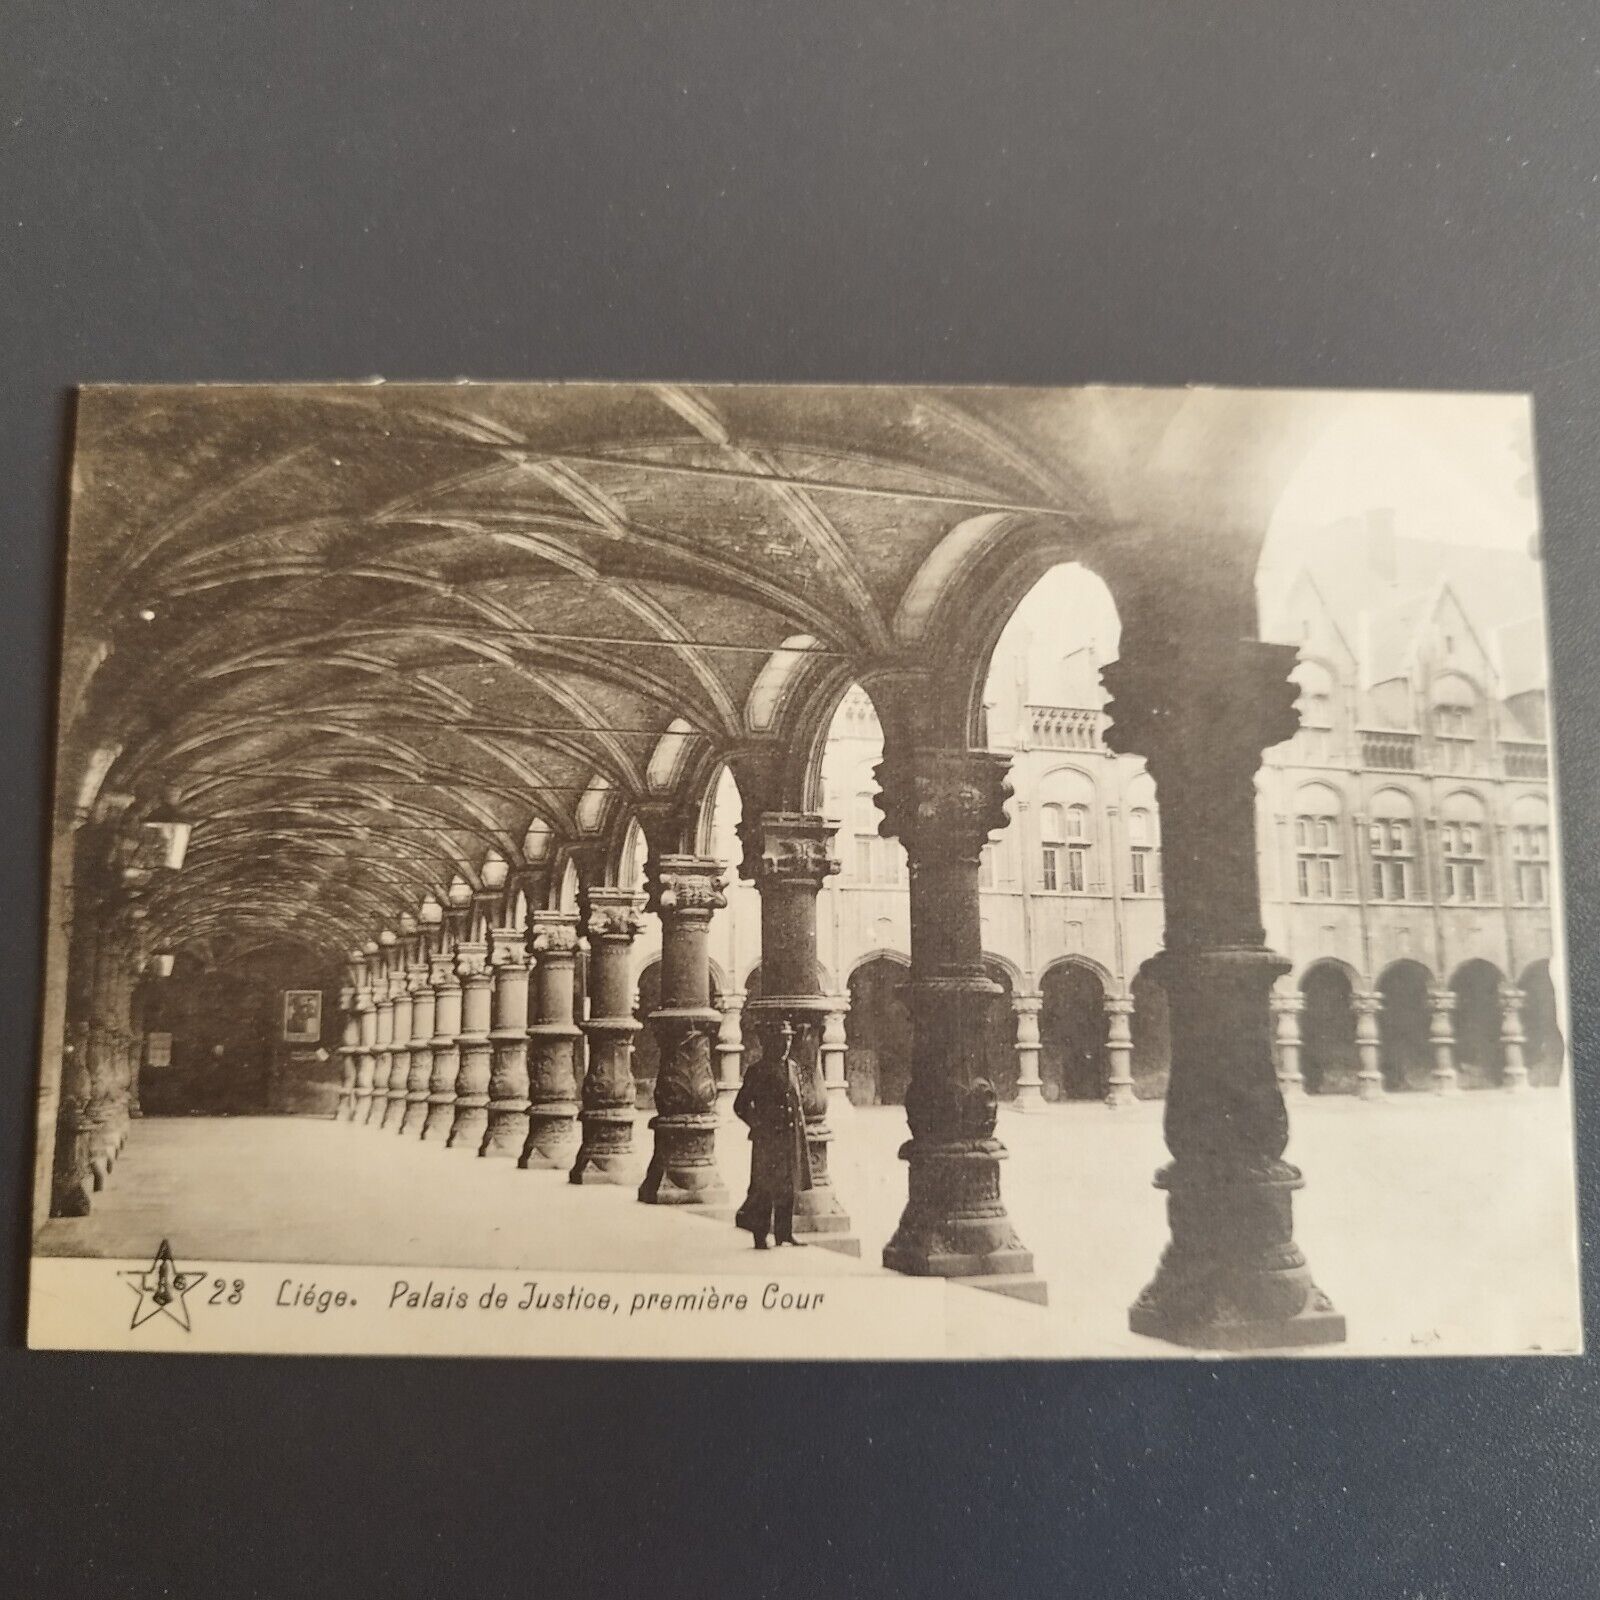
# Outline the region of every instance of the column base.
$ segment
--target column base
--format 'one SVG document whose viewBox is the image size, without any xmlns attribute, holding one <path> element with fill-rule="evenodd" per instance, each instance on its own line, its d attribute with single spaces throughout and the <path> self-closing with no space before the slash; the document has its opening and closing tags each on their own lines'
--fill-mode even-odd
<svg viewBox="0 0 1600 1600">
<path fill-rule="evenodd" d="M 1382 1076 L 1380 1074 L 1374 1078 L 1358 1075 L 1356 1091 L 1359 1100 L 1371 1102 L 1380 1102 L 1385 1098 L 1386 1092 Z"/>
<path fill-rule="evenodd" d="M 1130 1080 L 1125 1082 L 1121 1081 L 1113 1081 L 1108 1084 L 1104 1102 L 1109 1109 L 1120 1109 L 1130 1107 L 1138 1103 L 1134 1083 Z"/>
<path fill-rule="evenodd" d="M 449 1138 L 455 1114 L 454 1100 L 429 1101 L 419 1134 L 421 1142 L 433 1142 L 446 1143 Z"/>
<path fill-rule="evenodd" d="M 528 1170 L 567 1170 L 574 1164 L 574 1148 L 578 1138 L 576 1106 L 568 1105 L 534 1107 L 528 1115 L 526 1133 L 519 1152 L 518 1167 Z"/>
<path fill-rule="evenodd" d="M 649 1124 L 655 1133 L 655 1146 L 637 1196 L 641 1203 L 706 1206 L 727 1204 L 729 1195 L 715 1163 L 715 1133 L 718 1121 L 714 1111 L 698 1115 L 656 1115 Z"/>
<path fill-rule="evenodd" d="M 1502 1087 L 1507 1093 L 1520 1094 L 1530 1091 L 1530 1080 L 1526 1068 L 1508 1069 L 1503 1074 Z"/>
<path fill-rule="evenodd" d="M 641 1177 L 641 1159 L 633 1147 L 634 1115 L 631 1109 L 625 1107 L 580 1112 L 581 1142 L 569 1174 L 569 1182 L 576 1184 L 601 1184 L 638 1187 Z"/>
<path fill-rule="evenodd" d="M 1015 1098 L 1006 1104 L 1006 1109 L 1019 1113 L 1028 1114 L 1043 1112 L 1047 1107 L 1042 1094 L 1042 1081 L 1018 1081 Z"/>
<path fill-rule="evenodd" d="M 397 1129 L 404 1115 L 405 1101 L 403 1097 L 391 1098 L 386 1101 L 379 1124 L 381 1129 L 391 1131 Z"/>
<path fill-rule="evenodd" d="M 740 1083 L 725 1084 L 720 1082 L 717 1087 L 717 1099 L 715 1114 L 720 1122 L 728 1124 L 736 1124 L 738 1120 L 732 1108 L 740 1088 Z"/>
<path fill-rule="evenodd" d="M 850 1098 L 848 1082 L 824 1084 L 827 1103 L 827 1116 L 830 1123 L 836 1125 L 839 1120 L 853 1115 L 856 1108 Z"/>
<path fill-rule="evenodd" d="M 415 1136 L 419 1134 L 424 1123 L 427 1111 L 426 1097 L 413 1098 L 409 1097 L 398 1130 L 402 1136 L 410 1135 Z"/>
<path fill-rule="evenodd" d="M 528 1135 L 528 1114 L 525 1103 L 518 1107 L 496 1106 L 492 1104 L 487 1109 L 484 1134 L 478 1150 L 479 1157 L 495 1159 L 509 1158 L 518 1160 L 519 1165 L 525 1164 L 521 1160 Z"/>
<path fill-rule="evenodd" d="M 454 1112 L 451 1128 L 446 1141 L 447 1148 L 463 1148 L 476 1155 L 480 1149 L 486 1133 L 488 1119 L 486 1102 L 466 1103 L 458 1100 Z"/>
<path fill-rule="evenodd" d="M 1254 1165 L 1174 1162 L 1157 1174 L 1156 1186 L 1167 1191 L 1171 1236 L 1154 1276 L 1129 1311 L 1130 1331 L 1190 1348 L 1247 1351 L 1342 1343 L 1346 1337 L 1346 1322 L 1316 1284 L 1292 1234 L 1292 1192 L 1304 1185 L 1299 1170 L 1279 1159 Z"/>
<path fill-rule="evenodd" d="M 363 1124 L 370 1112 L 371 1097 L 370 1092 L 366 1094 L 357 1094 L 350 1109 L 347 1120 L 354 1124 Z"/>
<path fill-rule="evenodd" d="M 894 1236 L 884 1248 L 881 1260 L 887 1269 L 910 1275 L 964 1279 L 976 1277 L 1033 1277 L 1033 1256 L 1022 1244 L 1000 1199 L 999 1162 L 1006 1156 L 1002 1143 L 989 1137 L 936 1144 L 912 1138 L 898 1152 L 909 1165 L 909 1200 Z"/>
<path fill-rule="evenodd" d="M 1435 1094 L 1444 1096 L 1460 1093 L 1458 1073 L 1453 1069 L 1434 1069 L 1430 1074 L 1431 1087 Z"/>
<path fill-rule="evenodd" d="M 1280 1094 L 1286 1102 L 1306 1099 L 1307 1093 L 1303 1078 L 1297 1077 L 1284 1077 L 1277 1080 Z"/>
</svg>

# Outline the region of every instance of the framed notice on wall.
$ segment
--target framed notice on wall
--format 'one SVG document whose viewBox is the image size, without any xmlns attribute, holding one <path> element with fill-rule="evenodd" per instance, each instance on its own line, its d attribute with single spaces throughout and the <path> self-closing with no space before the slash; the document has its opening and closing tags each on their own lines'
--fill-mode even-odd
<svg viewBox="0 0 1600 1600">
<path fill-rule="evenodd" d="M 150 1067 L 166 1067 L 171 1065 L 172 1036 L 170 1032 L 149 1032 L 146 1037 L 146 1049 L 145 1064 Z"/>
<path fill-rule="evenodd" d="M 322 994 L 319 990 L 304 991 L 284 991 L 283 1022 L 283 1041 L 291 1043 L 317 1043 L 321 1033 Z"/>
</svg>

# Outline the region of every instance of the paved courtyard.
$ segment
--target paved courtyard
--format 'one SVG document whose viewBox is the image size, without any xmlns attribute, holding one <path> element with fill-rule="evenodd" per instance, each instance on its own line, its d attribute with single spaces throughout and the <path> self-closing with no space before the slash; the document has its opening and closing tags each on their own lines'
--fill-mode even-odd
<svg viewBox="0 0 1600 1600">
<path fill-rule="evenodd" d="M 769 1268 L 730 1223 L 637 1203 L 628 1189 L 571 1187 L 559 1173 L 534 1173 L 346 1123 L 282 1118 L 142 1119 L 90 1218 L 50 1221 L 37 1244 L 41 1254 L 142 1257 L 164 1236 L 181 1252 L 213 1259 L 628 1271 L 761 1272 Z M 1310 1099 L 1294 1107 L 1290 1155 L 1308 1175 L 1296 1207 L 1297 1235 L 1323 1288 L 1349 1320 L 1348 1354 L 1443 1354 L 1575 1349 L 1579 1336 L 1569 1104 L 1564 1089 L 1513 1095 L 1395 1096 L 1376 1106 L 1345 1098 Z M 1098 1105 L 1054 1106 L 1032 1117 L 1003 1113 L 1006 1202 L 1050 1289 L 1048 1310 L 972 1290 L 951 1293 L 970 1347 L 1077 1356 L 1142 1356 L 1177 1353 L 1127 1332 L 1125 1310 L 1153 1269 L 1165 1237 L 1164 1204 L 1149 1180 L 1164 1158 L 1158 1103 L 1112 1112 Z M 874 1275 L 905 1196 L 905 1166 L 894 1157 L 906 1127 L 899 1107 L 844 1112 L 834 1147 L 834 1176 L 863 1246 L 860 1260 L 818 1248 L 780 1253 L 785 1275 Z M 735 1125 L 719 1139 L 730 1189 L 740 1193 L 748 1146 Z"/>
</svg>

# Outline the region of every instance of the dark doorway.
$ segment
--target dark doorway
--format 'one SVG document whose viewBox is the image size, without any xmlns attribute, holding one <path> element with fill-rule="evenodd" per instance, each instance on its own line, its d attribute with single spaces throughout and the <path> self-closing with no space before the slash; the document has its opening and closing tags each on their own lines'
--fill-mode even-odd
<svg viewBox="0 0 1600 1600">
<path fill-rule="evenodd" d="M 1463 1088 L 1495 1087 L 1503 1082 L 1504 1052 L 1501 1036 L 1500 971 L 1491 963 L 1480 959 L 1463 963 L 1452 979 L 1451 986 L 1456 998 L 1454 1025 L 1459 1082 Z"/>
<path fill-rule="evenodd" d="M 1317 1094 L 1342 1094 L 1355 1092 L 1358 1064 L 1352 982 L 1342 967 L 1330 962 L 1319 962 L 1308 970 L 1300 985 L 1304 1003 L 1301 1019 L 1301 1068 L 1307 1092 Z"/>
<path fill-rule="evenodd" d="M 850 1008 L 846 1016 L 847 1063 L 850 1097 L 854 1104 L 903 1104 L 910 1071 L 911 1051 L 911 1018 L 902 992 L 910 975 L 906 964 L 886 956 L 876 956 L 861 964 L 849 978 Z"/>
<path fill-rule="evenodd" d="M 1430 973 L 1418 962 L 1401 960 L 1387 969 L 1377 983 L 1382 1002 L 1379 1015 L 1380 1065 L 1386 1090 L 1394 1091 L 1423 1090 L 1430 1087 L 1431 1055 L 1429 1040 L 1429 1001 Z"/>
<path fill-rule="evenodd" d="M 1103 982 L 1091 969 L 1072 961 L 1049 968 L 1041 983 L 1043 1003 L 1040 1021 L 1042 1093 L 1047 1100 L 1101 1100 L 1106 1096 L 1109 1073 L 1107 1051 L 1108 1022 Z"/>
</svg>

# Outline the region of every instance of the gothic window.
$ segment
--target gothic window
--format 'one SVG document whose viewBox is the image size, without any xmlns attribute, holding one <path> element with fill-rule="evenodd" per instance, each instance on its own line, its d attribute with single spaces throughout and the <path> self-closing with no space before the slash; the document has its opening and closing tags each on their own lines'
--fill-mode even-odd
<svg viewBox="0 0 1600 1600">
<path fill-rule="evenodd" d="M 1128 825 L 1130 864 L 1130 892 L 1136 895 L 1155 894 L 1159 886 L 1159 852 L 1156 848 L 1154 818 L 1152 811 L 1142 807 L 1135 807 L 1129 812 Z"/>
<path fill-rule="evenodd" d="M 1388 789 L 1374 797 L 1369 828 L 1369 845 L 1372 899 L 1379 901 L 1404 901 L 1413 897 L 1417 888 L 1415 855 L 1417 830 L 1411 800 L 1399 790 Z"/>
<path fill-rule="evenodd" d="M 1476 797 L 1465 792 L 1458 792 L 1446 798 L 1440 825 L 1440 840 L 1443 869 L 1443 900 L 1453 904 L 1472 904 L 1490 899 L 1492 895 L 1487 853 L 1487 822 L 1482 804 Z"/>
<path fill-rule="evenodd" d="M 1095 887 L 1092 857 L 1095 846 L 1094 786 L 1088 776 L 1073 769 L 1060 769 L 1048 775 L 1041 788 L 1045 799 L 1040 809 L 1040 887 L 1046 890 L 1078 894 L 1091 892 Z"/>
<path fill-rule="evenodd" d="M 1295 837 L 1296 851 L 1296 892 L 1301 899 L 1333 899 L 1342 888 L 1342 849 L 1340 835 L 1340 799 L 1327 785 L 1311 784 L 1301 788 L 1296 797 Z"/>
<path fill-rule="evenodd" d="M 1066 833 L 1065 808 L 1058 804 L 1047 804 L 1041 808 L 1041 870 L 1040 887 L 1048 891 L 1055 891 L 1062 887 Z"/>
<path fill-rule="evenodd" d="M 1468 772 L 1473 766 L 1476 731 L 1477 694 L 1474 688 L 1466 679 L 1456 674 L 1450 674 L 1436 681 L 1433 692 L 1432 721 L 1437 763 L 1440 770 L 1452 772 Z"/>
<path fill-rule="evenodd" d="M 1549 897 L 1549 834 L 1548 809 L 1541 797 L 1525 796 L 1517 802 L 1512 811 L 1511 846 L 1516 902 L 1521 905 L 1540 906 L 1547 904 Z"/>
</svg>

